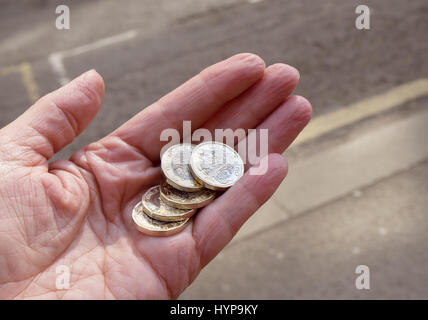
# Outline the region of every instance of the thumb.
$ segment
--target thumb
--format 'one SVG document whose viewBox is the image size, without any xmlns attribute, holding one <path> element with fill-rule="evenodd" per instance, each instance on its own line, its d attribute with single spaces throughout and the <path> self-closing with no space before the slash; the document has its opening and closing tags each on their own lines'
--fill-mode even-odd
<svg viewBox="0 0 428 320">
<path fill-rule="evenodd" d="M 100 107 L 104 96 L 104 83 L 102 77 L 94 70 L 90 70 L 75 79 L 63 87 L 43 97 L 39 100 L 18 118 L 0 131 L 0 137 L 8 137 L 8 143 L 12 143 L 15 146 L 13 154 L 9 154 L 9 160 L 24 160 L 18 158 L 29 151 L 34 152 L 43 157 L 47 160 L 75 139 L 87 126 L 96 114 Z"/>
</svg>

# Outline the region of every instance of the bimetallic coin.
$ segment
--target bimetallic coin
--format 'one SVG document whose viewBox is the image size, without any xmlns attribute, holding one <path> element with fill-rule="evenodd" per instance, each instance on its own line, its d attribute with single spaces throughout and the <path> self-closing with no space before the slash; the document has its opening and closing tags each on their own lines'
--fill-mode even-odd
<svg viewBox="0 0 428 320">
<path fill-rule="evenodd" d="M 191 155 L 189 168 L 192 174 L 197 181 L 207 188 L 214 190 L 225 190 L 237 182 L 242 176 L 244 172 L 244 165 L 242 160 L 238 153 L 232 148 L 222 143 L 214 141 L 202 143 L 194 147 Z"/>
<path fill-rule="evenodd" d="M 132 213 L 132 217 L 135 223 L 138 230 L 143 233 L 154 236 L 169 236 L 177 233 L 184 229 L 189 219 L 173 222 L 166 222 L 157 220 L 152 218 L 145 213 L 142 209 L 142 204 L 140 201 L 134 208 Z"/>
<path fill-rule="evenodd" d="M 194 145 L 186 143 L 171 146 L 165 151 L 161 158 L 161 167 L 162 171 L 166 178 L 168 184 L 179 190 L 188 192 L 192 192 L 197 191 L 203 189 L 203 186 L 196 181 L 193 177 L 189 170 L 189 162 L 192 152 Z"/>
<path fill-rule="evenodd" d="M 178 190 L 174 188 L 164 181 L 160 186 L 160 197 L 163 202 L 173 207 L 177 208 L 186 209 L 199 208 L 203 207 L 207 205 L 214 200 L 215 196 L 215 191 L 210 190 L 205 188 L 202 190 L 194 192 L 186 192 Z"/>
<path fill-rule="evenodd" d="M 155 186 L 148 189 L 142 198 L 142 209 L 146 214 L 155 219 L 162 221 L 178 221 L 186 219 L 192 216 L 196 211 L 196 209 L 181 209 L 172 207 L 165 203 L 160 199 L 160 190 L 159 186 Z"/>
</svg>

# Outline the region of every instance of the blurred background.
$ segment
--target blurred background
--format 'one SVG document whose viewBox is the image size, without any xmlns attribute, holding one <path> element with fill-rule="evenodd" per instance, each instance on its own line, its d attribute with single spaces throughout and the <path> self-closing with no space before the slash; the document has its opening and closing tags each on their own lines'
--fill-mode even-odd
<svg viewBox="0 0 428 320">
<path fill-rule="evenodd" d="M 105 78 L 106 94 L 102 109 L 89 127 L 75 142 L 60 153 L 57 158 L 67 157 L 78 148 L 105 135 L 151 103 L 209 65 L 239 52 L 254 52 L 268 63 L 285 62 L 299 69 L 302 78 L 296 92 L 312 101 L 314 116 L 310 125 L 285 155 L 290 163 L 289 175 L 276 194 L 239 232 L 237 236 L 215 260 L 203 270 L 192 286 L 180 298 L 323 299 L 428 298 L 428 18 L 428 1 L 378 0 L 374 1 L 310 0 L 152 0 L 100 1 L 0 0 L 0 125 L 4 126 L 18 116 L 35 100 L 88 69 L 94 68 Z M 70 30 L 57 30 L 55 8 L 63 3 L 70 8 Z M 362 4 L 370 7 L 370 30 L 358 30 L 355 25 L 357 6 Z M 364 264 L 370 269 L 370 290 L 356 289 L 356 267 Z"/>
</svg>

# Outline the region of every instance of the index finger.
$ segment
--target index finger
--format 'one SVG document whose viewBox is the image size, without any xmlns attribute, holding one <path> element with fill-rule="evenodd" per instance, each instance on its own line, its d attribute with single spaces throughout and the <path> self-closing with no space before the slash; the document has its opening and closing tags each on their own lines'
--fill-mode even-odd
<svg viewBox="0 0 428 320">
<path fill-rule="evenodd" d="M 200 73 L 144 110 L 139 113 L 116 130 L 111 135 L 116 136 L 132 146 L 140 150 L 152 161 L 158 160 L 161 148 L 167 142 L 161 143 L 160 134 L 166 128 L 172 128 L 182 132 L 183 120 L 192 120 L 192 131 L 200 126 L 228 101 L 238 96 L 263 76 L 265 65 L 263 60 L 255 54 L 242 53 L 213 65 L 205 69 Z"/>
</svg>

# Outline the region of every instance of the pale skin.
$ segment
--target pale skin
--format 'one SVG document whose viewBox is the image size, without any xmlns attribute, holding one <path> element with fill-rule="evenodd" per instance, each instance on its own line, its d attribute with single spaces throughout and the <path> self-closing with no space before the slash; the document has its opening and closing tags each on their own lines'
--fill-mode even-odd
<svg viewBox="0 0 428 320">
<path fill-rule="evenodd" d="M 287 174 L 287 163 L 281 155 L 310 120 L 312 107 L 304 97 L 290 95 L 300 79 L 296 69 L 284 64 L 276 64 L 266 68 L 262 58 L 252 54 L 239 54 L 208 68 L 136 115 L 109 135 L 79 150 L 68 160 L 48 162 L 51 157 L 68 144 L 84 130 L 100 108 L 104 94 L 104 84 L 100 75 L 92 70 L 80 76 L 67 85 L 40 99 L 16 120 L 0 130 L 0 299 L 173 299 L 178 297 L 195 278 L 203 267 L 215 257 L 232 238 L 242 225 L 274 192 Z M 160 132 L 166 128 L 181 129 L 183 120 L 192 120 L 192 130 L 202 127 L 212 131 L 216 128 L 267 128 L 269 132 L 269 155 L 262 160 L 269 162 L 266 174 L 257 176 L 246 173 L 236 184 L 199 212 L 181 233 L 168 237 L 151 237 L 137 231 L 131 217 L 132 209 L 146 189 L 161 182 L 159 163 L 160 149 L 166 142 L 160 143 Z M 57 266 L 67 266 L 70 271 L 69 289 L 58 289 L 56 280 L 62 269 Z"/>
</svg>

